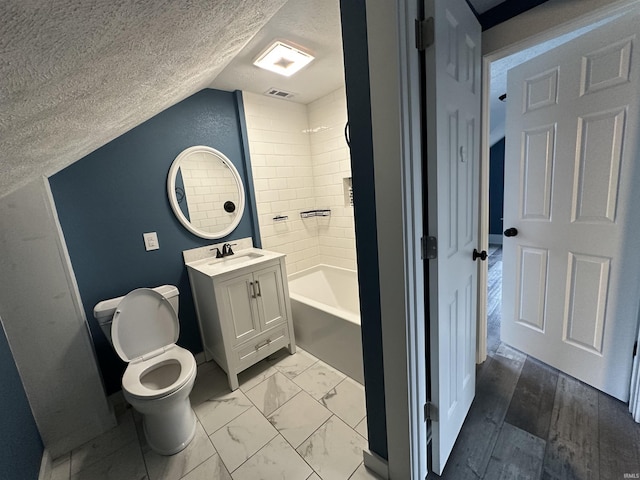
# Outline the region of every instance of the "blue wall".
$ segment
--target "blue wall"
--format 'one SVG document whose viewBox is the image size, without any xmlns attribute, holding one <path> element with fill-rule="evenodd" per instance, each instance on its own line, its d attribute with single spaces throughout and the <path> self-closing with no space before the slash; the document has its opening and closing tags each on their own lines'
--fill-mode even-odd
<svg viewBox="0 0 640 480">
<path fill-rule="evenodd" d="M 353 181 L 353 188 L 357 195 L 354 200 L 354 210 L 358 267 L 363 348 L 369 449 L 384 459 L 388 457 L 383 367 L 381 317 L 377 234 L 375 200 L 373 153 L 366 22 L 365 0 L 341 0 L 340 5 L 341 10 L 345 73 Z"/>
<path fill-rule="evenodd" d="M 19 375 L 5 335 L 4 331 L 0 326 L 0 391 L 0 453 L 0 479 L 37 479 L 43 451 L 43 445 L 38 431 Z"/>
<path fill-rule="evenodd" d="M 93 317 L 93 307 L 101 300 L 123 295 L 136 288 L 170 284 L 178 285 L 180 293 L 180 345 L 195 353 L 203 351 L 187 273 L 182 256 L 183 250 L 244 237 L 253 237 L 255 244 L 259 242 L 255 205 L 244 123 L 242 100 L 239 92 L 231 93 L 207 89 L 200 92 L 161 113 L 51 177 L 50 184 L 93 338 L 108 395 L 121 389 L 121 377 L 126 365 L 118 358 Z M 245 212 L 239 225 L 230 236 L 219 240 L 200 239 L 186 230 L 174 216 L 167 198 L 166 188 L 167 174 L 172 162 L 181 151 L 193 145 L 206 145 L 220 150 L 233 162 L 243 179 L 247 196 Z M 157 231 L 160 250 L 145 252 L 142 233 Z"/>
<path fill-rule="evenodd" d="M 505 145 L 504 137 L 490 148 L 489 199 L 489 234 L 502 234 L 503 230 L 503 223 L 502 219 L 503 215 L 504 177 Z"/>
<path fill-rule="evenodd" d="M 506 0 L 493 8 L 477 16 L 483 31 L 493 27 L 541 4 L 546 2 L 548 0 Z"/>
</svg>

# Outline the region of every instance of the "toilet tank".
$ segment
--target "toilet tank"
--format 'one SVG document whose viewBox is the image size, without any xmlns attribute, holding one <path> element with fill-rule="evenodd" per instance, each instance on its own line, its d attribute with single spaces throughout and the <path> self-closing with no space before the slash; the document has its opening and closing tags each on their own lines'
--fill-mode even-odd
<svg viewBox="0 0 640 480">
<path fill-rule="evenodd" d="M 111 344 L 112 341 L 111 334 L 111 327 L 113 316 L 119 303 L 125 297 L 121 296 L 120 297 L 104 300 L 95 305 L 93 312 L 94 317 L 98 322 L 101 329 Z M 153 290 L 159 293 L 169 300 L 177 315 L 179 304 L 179 292 L 176 286 L 170 285 L 163 285 L 153 288 Z"/>
</svg>

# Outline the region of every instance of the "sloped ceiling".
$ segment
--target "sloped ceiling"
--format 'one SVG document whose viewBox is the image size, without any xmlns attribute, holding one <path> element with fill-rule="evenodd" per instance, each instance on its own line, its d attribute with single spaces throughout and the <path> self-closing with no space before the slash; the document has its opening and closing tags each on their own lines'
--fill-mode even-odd
<svg viewBox="0 0 640 480">
<path fill-rule="evenodd" d="M 0 140 L 0 196 L 4 196 L 38 175 L 51 175 L 163 110 L 207 86 L 280 8 L 287 0 L 198 0 L 182 1 L 160 0 L 55 0 L 3 0 L 0 4 Z"/>
<path fill-rule="evenodd" d="M 294 101 L 307 103 L 339 87 L 343 82 L 342 51 L 338 0 L 110 0 L 1 0 L 0 6 L 0 198 L 38 176 L 53 174 L 174 104 L 205 87 L 233 90 L 237 88 L 261 94 L 272 86 L 297 93 Z M 318 58 L 294 79 L 268 77 L 250 64 L 254 56 L 272 40 L 283 37 L 310 49 Z M 498 4 L 500 0 L 470 0 L 473 7 L 480 13 Z"/>
</svg>

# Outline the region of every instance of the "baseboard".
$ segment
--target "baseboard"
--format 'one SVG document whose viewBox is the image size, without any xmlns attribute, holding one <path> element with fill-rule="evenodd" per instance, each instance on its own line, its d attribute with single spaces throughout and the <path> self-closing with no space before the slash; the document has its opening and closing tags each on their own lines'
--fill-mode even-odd
<svg viewBox="0 0 640 480">
<path fill-rule="evenodd" d="M 379 476 L 384 480 L 389 480 L 388 462 L 376 454 L 368 450 L 363 450 L 363 455 L 364 463 L 365 467 L 373 472 Z"/>
<path fill-rule="evenodd" d="M 490 234 L 488 235 L 489 239 L 489 244 L 498 244 L 502 245 L 503 243 L 503 235 L 501 234 Z"/>
<path fill-rule="evenodd" d="M 38 476 L 38 480 L 50 480 L 52 472 L 52 460 L 48 449 L 45 448 L 42 455 L 40 470 Z"/>
<path fill-rule="evenodd" d="M 196 364 L 199 365 L 206 362 L 206 357 L 204 352 L 201 352 L 196 354 L 195 353 L 194 357 L 196 361 Z"/>
<path fill-rule="evenodd" d="M 124 396 L 121 390 L 113 394 L 108 397 L 108 401 L 111 407 L 116 418 L 120 417 L 124 413 L 129 409 L 129 405 Z"/>
</svg>

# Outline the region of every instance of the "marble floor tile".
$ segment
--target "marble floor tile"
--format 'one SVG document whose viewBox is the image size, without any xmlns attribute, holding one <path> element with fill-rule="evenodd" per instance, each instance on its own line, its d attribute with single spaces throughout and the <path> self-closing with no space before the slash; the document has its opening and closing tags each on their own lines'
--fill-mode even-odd
<svg viewBox="0 0 640 480">
<path fill-rule="evenodd" d="M 350 480 L 382 480 L 381 477 L 367 469 L 363 462 L 349 479 Z"/>
<path fill-rule="evenodd" d="M 240 389 L 244 392 L 246 392 L 254 387 L 272 375 L 278 372 L 278 370 L 271 366 L 265 359 L 255 364 L 242 372 L 238 374 L 238 378 Z"/>
<path fill-rule="evenodd" d="M 194 408 L 195 413 L 202 424 L 206 432 L 210 435 L 241 414 L 253 406 L 252 402 L 239 390 L 215 396 L 206 401 Z"/>
<path fill-rule="evenodd" d="M 49 480 L 69 480 L 71 474 L 70 471 L 70 453 L 58 458 L 52 462 L 52 466 L 51 475 Z"/>
<path fill-rule="evenodd" d="M 300 387 L 294 383 L 281 373 L 279 372 L 272 375 L 250 390 L 246 391 L 246 395 L 265 416 L 269 415 L 284 404 L 294 396 L 301 391 Z"/>
<path fill-rule="evenodd" d="M 203 463 L 183 477 L 182 480 L 232 480 L 231 477 L 218 454 L 215 454 Z"/>
<path fill-rule="evenodd" d="M 341 420 L 334 415 L 296 449 L 305 460 L 323 480 L 346 480 L 352 475 L 362 462 L 362 451 L 366 446 L 366 441 L 358 434 Z"/>
<path fill-rule="evenodd" d="M 268 358 L 268 362 L 275 368 L 290 379 L 292 379 L 299 375 L 305 370 L 318 361 L 317 358 L 298 347 L 295 354 L 291 355 L 286 349 L 282 349 L 278 354 Z"/>
<path fill-rule="evenodd" d="M 191 403 L 194 408 L 209 399 L 223 392 L 229 392 L 227 377 L 225 373 L 215 362 L 211 361 L 199 365 L 195 382 L 193 389 L 190 395 L 190 399 Z"/>
<path fill-rule="evenodd" d="M 216 453 L 214 448 L 208 436 L 200 422 L 196 423 L 196 432 L 194 438 L 188 446 L 183 450 L 174 455 L 168 456 L 163 456 L 156 453 L 144 442 L 142 446 L 143 455 L 147 468 L 149 480 L 178 480 Z"/>
<path fill-rule="evenodd" d="M 307 480 L 323 480 L 315 473 L 314 473 L 309 477 L 308 476 Z"/>
<path fill-rule="evenodd" d="M 318 361 L 295 378 L 294 382 L 316 399 L 320 399 L 330 390 L 341 382 L 345 378 L 345 375 L 322 362 Z"/>
<path fill-rule="evenodd" d="M 288 443 L 282 436 L 278 435 L 244 463 L 236 470 L 232 474 L 233 480 L 297 480 L 307 478 L 313 471 L 309 466 Z"/>
<path fill-rule="evenodd" d="M 88 467 L 72 475 L 70 480 L 146 480 L 148 479 L 140 446 L 137 440 L 124 446 L 102 459 L 94 463 Z"/>
<path fill-rule="evenodd" d="M 321 403 L 339 417 L 352 428 L 355 428 L 358 423 L 366 416 L 365 394 L 364 387 L 351 379 L 347 378 L 324 395 L 320 400 Z"/>
<path fill-rule="evenodd" d="M 125 445 L 138 440 L 131 409 L 118 418 L 118 425 L 110 430 L 75 449 L 71 453 L 70 473 L 73 474 L 85 469 L 116 451 L 120 449 Z"/>
<path fill-rule="evenodd" d="M 355 431 L 361 435 L 366 439 L 368 440 L 368 431 L 367 418 L 365 415 L 365 418 L 360 422 L 358 424 L 355 428 Z"/>
<path fill-rule="evenodd" d="M 236 418 L 210 436 L 214 446 L 228 469 L 231 473 L 278 434 L 277 431 L 256 408 L 253 407 Z"/>
<path fill-rule="evenodd" d="M 302 391 L 281 407 L 270 415 L 268 419 L 292 446 L 297 447 L 325 422 L 332 416 L 331 412 L 321 405 L 304 391 Z"/>
</svg>

